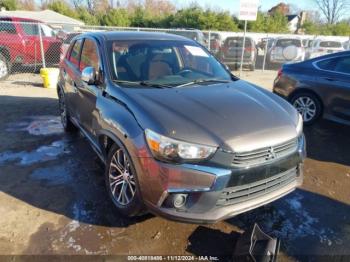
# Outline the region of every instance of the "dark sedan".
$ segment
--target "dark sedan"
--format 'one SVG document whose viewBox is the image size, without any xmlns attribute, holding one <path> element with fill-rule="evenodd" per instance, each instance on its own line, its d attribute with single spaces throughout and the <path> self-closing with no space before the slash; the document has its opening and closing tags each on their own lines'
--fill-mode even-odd
<svg viewBox="0 0 350 262">
<path fill-rule="evenodd" d="M 300 63 L 292 64 L 285 64 L 279 72 L 277 78 L 275 79 L 273 92 L 285 98 L 290 101 L 303 117 L 305 124 L 311 124 L 321 117 L 341 123 L 350 124 L 350 52 L 346 51 L 315 58 Z"/>
<path fill-rule="evenodd" d="M 142 213 L 144 207 L 167 218 L 190 222 L 213 222 L 227 218 L 271 202 L 294 190 L 302 181 L 302 164 L 305 154 L 302 118 L 290 104 L 272 93 L 235 77 L 204 48 L 195 41 L 181 36 L 161 33 L 126 32 L 99 32 L 80 35 L 73 39 L 65 57 L 61 64 L 58 90 L 61 119 L 66 131 L 72 131 L 77 128 L 85 135 L 105 165 L 105 178 L 107 190 L 118 211 L 125 215 L 132 216 Z"/>
</svg>

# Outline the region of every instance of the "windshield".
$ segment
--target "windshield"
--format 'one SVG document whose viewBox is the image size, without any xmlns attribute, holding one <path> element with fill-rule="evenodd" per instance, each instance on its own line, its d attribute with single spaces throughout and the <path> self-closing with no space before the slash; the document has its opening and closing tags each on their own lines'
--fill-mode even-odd
<svg viewBox="0 0 350 262">
<path fill-rule="evenodd" d="M 333 48 L 341 48 L 342 46 L 342 44 L 340 42 L 336 41 L 323 41 L 321 42 L 320 43 L 320 47 Z"/>
<path fill-rule="evenodd" d="M 53 37 L 56 35 L 54 30 L 50 27 L 44 24 L 41 24 L 42 31 L 44 36 Z"/>
<path fill-rule="evenodd" d="M 188 41 L 147 40 L 116 40 L 107 42 L 107 49 L 110 60 L 112 80 L 139 82 L 146 82 L 173 86 L 180 85 L 199 80 L 210 80 L 214 79 L 221 80 L 231 80 L 231 76 L 217 60 L 206 50 L 192 42 Z"/>
</svg>

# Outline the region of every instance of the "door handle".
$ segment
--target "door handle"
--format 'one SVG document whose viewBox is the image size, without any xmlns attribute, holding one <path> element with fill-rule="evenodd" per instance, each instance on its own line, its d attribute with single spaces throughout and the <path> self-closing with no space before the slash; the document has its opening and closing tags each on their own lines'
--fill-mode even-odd
<svg viewBox="0 0 350 262">
<path fill-rule="evenodd" d="M 335 81 L 337 81 L 335 79 L 328 77 L 323 78 L 328 81 L 332 81 L 330 82 Z"/>
</svg>

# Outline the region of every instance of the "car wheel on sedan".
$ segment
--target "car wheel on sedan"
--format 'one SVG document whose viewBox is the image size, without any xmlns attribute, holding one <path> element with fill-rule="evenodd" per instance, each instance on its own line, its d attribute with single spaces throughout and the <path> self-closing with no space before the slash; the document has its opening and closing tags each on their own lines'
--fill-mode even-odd
<svg viewBox="0 0 350 262">
<path fill-rule="evenodd" d="M 64 92 L 60 89 L 58 90 L 59 106 L 59 111 L 61 119 L 61 122 L 65 131 L 68 132 L 73 132 L 77 130 L 77 129 L 73 123 L 71 122 L 68 110 L 67 111 L 67 106 Z"/>
<path fill-rule="evenodd" d="M 298 93 L 293 96 L 292 95 L 291 102 L 292 104 L 302 116 L 305 125 L 309 125 L 313 123 L 320 117 L 322 110 L 322 106 L 320 101 L 314 94 L 306 92 L 302 92 L 304 93 Z"/>
<path fill-rule="evenodd" d="M 144 213 L 144 207 L 141 201 L 139 190 L 137 182 L 136 172 L 131 159 L 127 151 L 124 147 L 120 145 L 114 144 L 109 151 L 105 172 L 105 178 L 107 190 L 111 199 L 115 206 L 118 212 L 125 216 L 131 217 L 141 215 Z"/>
</svg>

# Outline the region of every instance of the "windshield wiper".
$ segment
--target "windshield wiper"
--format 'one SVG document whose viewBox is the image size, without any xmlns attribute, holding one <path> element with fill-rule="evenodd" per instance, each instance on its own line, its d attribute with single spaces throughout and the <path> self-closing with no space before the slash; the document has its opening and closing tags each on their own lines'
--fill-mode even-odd
<svg viewBox="0 0 350 262">
<path fill-rule="evenodd" d="M 195 84 L 211 82 L 226 83 L 232 82 L 230 80 L 216 79 L 198 79 L 196 80 L 182 84 L 175 86 L 178 87 L 183 87 Z"/>
<path fill-rule="evenodd" d="M 139 85 L 143 86 L 159 88 L 172 88 L 172 86 L 168 85 L 154 83 L 147 81 L 135 81 L 119 80 L 113 80 L 113 82 L 123 84 Z"/>
<path fill-rule="evenodd" d="M 147 81 L 140 81 L 139 84 L 145 86 L 151 87 L 162 88 L 172 88 L 172 86 L 164 84 L 154 83 Z"/>
</svg>

